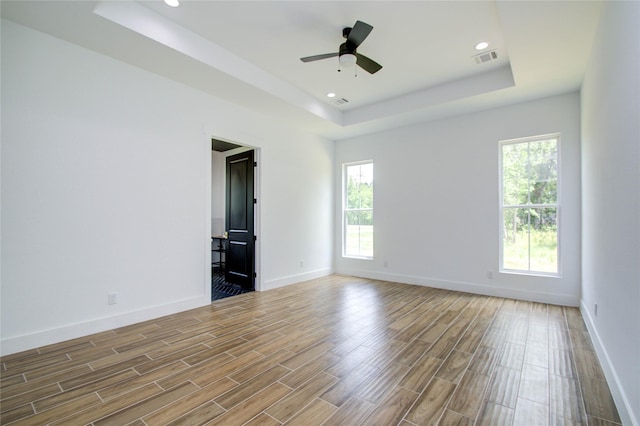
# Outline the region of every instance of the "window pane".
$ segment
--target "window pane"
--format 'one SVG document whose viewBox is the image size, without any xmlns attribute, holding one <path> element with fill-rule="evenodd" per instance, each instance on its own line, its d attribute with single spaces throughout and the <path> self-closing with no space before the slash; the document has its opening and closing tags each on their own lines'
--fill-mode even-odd
<svg viewBox="0 0 640 426">
<path fill-rule="evenodd" d="M 531 209 L 530 241 L 531 251 L 531 270 L 541 272 L 558 273 L 558 246 L 557 223 L 557 208 L 546 208 L 544 209 Z"/>
<path fill-rule="evenodd" d="M 348 211 L 345 216 L 345 255 L 373 257 L 373 211 Z"/>
<path fill-rule="evenodd" d="M 557 198 L 557 139 L 538 141 L 529 143 L 530 179 L 530 202 L 533 204 L 551 204 L 556 202 Z"/>
<path fill-rule="evenodd" d="M 503 205 L 514 205 L 527 203 L 528 199 L 528 162 L 527 143 L 520 144 L 511 144 L 502 146 L 502 164 L 503 168 L 502 172 L 503 182 Z"/>
<path fill-rule="evenodd" d="M 359 192 L 360 180 L 360 166 L 349 166 L 346 171 L 347 173 L 346 203 L 346 209 L 355 209 L 360 208 L 360 196 Z"/>
<path fill-rule="evenodd" d="M 346 171 L 347 175 L 346 202 L 346 209 L 373 208 L 373 164 L 371 163 L 358 165 L 348 166 Z"/>
<path fill-rule="evenodd" d="M 503 212 L 504 217 L 503 230 L 503 268 L 515 270 L 529 270 L 529 233 L 528 229 L 529 215 L 529 209 L 515 208 L 506 208 Z"/>
</svg>

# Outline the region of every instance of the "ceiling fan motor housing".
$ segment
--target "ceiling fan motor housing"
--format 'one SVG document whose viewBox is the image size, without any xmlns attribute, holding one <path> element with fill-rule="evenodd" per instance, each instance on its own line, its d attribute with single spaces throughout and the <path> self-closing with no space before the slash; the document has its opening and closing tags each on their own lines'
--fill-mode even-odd
<svg viewBox="0 0 640 426">
<path fill-rule="evenodd" d="M 356 53 L 356 46 L 355 46 L 351 43 L 347 41 L 347 42 L 341 44 L 339 50 L 339 56 L 341 56 L 345 54 L 351 54 L 355 55 Z"/>
</svg>

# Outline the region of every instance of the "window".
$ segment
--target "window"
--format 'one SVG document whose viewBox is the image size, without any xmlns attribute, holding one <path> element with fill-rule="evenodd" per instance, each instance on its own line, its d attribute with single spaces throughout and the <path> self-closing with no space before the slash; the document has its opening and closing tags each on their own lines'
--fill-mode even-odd
<svg viewBox="0 0 640 426">
<path fill-rule="evenodd" d="M 549 275 L 559 275 L 559 230 L 558 226 L 559 204 L 559 134 L 500 142 L 501 229 L 500 262 L 500 270 L 506 272 L 516 272 Z"/>
<path fill-rule="evenodd" d="M 343 164 L 343 256 L 372 259 L 373 255 L 373 161 Z"/>
</svg>

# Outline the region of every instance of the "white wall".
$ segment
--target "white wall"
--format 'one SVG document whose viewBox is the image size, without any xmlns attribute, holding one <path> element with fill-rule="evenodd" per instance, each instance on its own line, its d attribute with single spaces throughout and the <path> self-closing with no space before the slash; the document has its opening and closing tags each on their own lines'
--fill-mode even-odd
<svg viewBox="0 0 640 426">
<path fill-rule="evenodd" d="M 262 263 L 257 276 L 261 290 L 331 273 L 333 216 L 333 142 L 300 131 L 158 76 L 10 22 L 2 20 L 2 235 L 1 332 L 3 355 L 210 303 L 211 136 L 261 148 L 260 213 Z M 117 305 L 107 305 L 107 294 L 118 293 Z"/>
<path fill-rule="evenodd" d="M 340 206 L 341 163 L 371 159 L 374 163 L 374 261 L 341 258 L 341 226 L 336 226 L 335 267 L 337 272 L 395 281 L 578 306 L 580 291 L 580 224 L 579 95 L 574 93 L 351 139 L 336 143 L 336 203 Z M 562 278 L 538 277 L 498 273 L 499 216 L 498 185 L 498 141 L 561 132 L 561 242 Z M 337 224 L 341 223 L 339 211 L 335 219 Z M 494 278 L 489 280 L 487 272 L 492 272 Z"/>
<path fill-rule="evenodd" d="M 582 88 L 582 111 L 583 227 L 583 261 L 582 312 L 597 350 L 624 425 L 640 425 L 640 2 L 605 2 L 589 65 Z M 598 304 L 597 317 L 594 311 Z"/>
</svg>

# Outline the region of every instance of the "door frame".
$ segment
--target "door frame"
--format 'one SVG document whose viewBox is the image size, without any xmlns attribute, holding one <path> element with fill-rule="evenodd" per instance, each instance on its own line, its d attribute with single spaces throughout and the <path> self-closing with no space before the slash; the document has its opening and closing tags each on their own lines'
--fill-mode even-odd
<svg viewBox="0 0 640 426">
<path fill-rule="evenodd" d="M 213 172 L 217 172 L 213 170 L 211 142 L 212 138 L 243 146 L 241 148 L 235 149 L 228 151 L 222 153 L 225 159 L 226 165 L 226 157 L 232 155 L 248 150 L 254 150 L 254 161 L 258 164 L 254 169 L 254 197 L 258 201 L 254 205 L 254 234 L 256 237 L 254 248 L 255 253 L 254 256 L 256 279 L 255 277 L 255 291 L 262 291 L 264 283 L 261 264 L 261 221 L 261 148 L 214 135 L 208 135 L 205 141 L 206 153 L 206 168 L 208 177 L 205 187 L 205 230 L 207 237 L 205 243 L 205 291 L 209 299 L 211 298 L 211 283 L 212 277 L 211 266 L 211 240 L 210 238 L 212 229 L 211 218 L 211 208 L 213 196 L 211 183 L 214 178 Z M 226 172 L 224 165 L 217 178 L 222 179 L 223 187 L 226 185 L 225 178 Z M 224 191 L 221 195 L 221 203 L 226 203 Z"/>
</svg>

